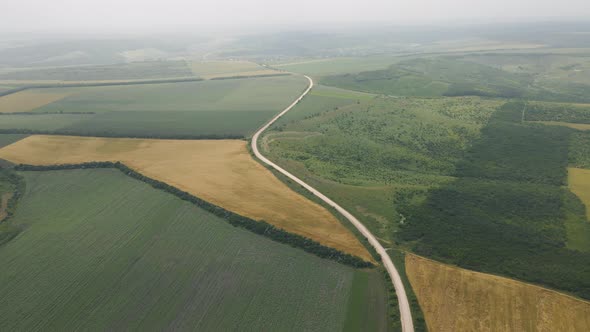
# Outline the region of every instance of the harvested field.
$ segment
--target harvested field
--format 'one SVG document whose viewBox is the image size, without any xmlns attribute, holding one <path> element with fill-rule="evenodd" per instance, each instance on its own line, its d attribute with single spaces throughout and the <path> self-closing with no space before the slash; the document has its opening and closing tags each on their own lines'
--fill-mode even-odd
<svg viewBox="0 0 590 332">
<path fill-rule="evenodd" d="M 163 181 L 227 209 L 257 220 L 264 220 L 288 231 L 308 237 L 326 245 L 368 260 L 372 260 L 369 254 L 352 233 L 341 224 L 330 212 L 293 191 L 272 175 L 272 173 L 252 159 L 248 152 L 246 141 L 232 140 L 199 140 L 195 141 L 169 140 L 120 139 L 62 136 L 47 136 L 39 135 L 26 138 L 0 150 L 0 157 L 16 163 L 42 165 L 99 161 L 120 161 L 147 176 Z"/>
<path fill-rule="evenodd" d="M 0 113 L 23 112 L 27 112 L 37 108 L 65 98 L 69 94 L 65 93 L 55 92 L 30 91 L 27 90 L 1 97 L 0 98 Z"/>
<path fill-rule="evenodd" d="M 590 331 L 590 303 L 558 292 L 506 278 L 466 270 L 443 264 L 411 254 L 406 254 L 406 272 L 422 308 L 430 332 L 444 331 Z"/>
<path fill-rule="evenodd" d="M 568 168 L 568 186 L 573 193 L 577 195 L 586 207 L 586 215 L 589 222 L 590 220 L 590 170 L 586 169 L 576 168 Z"/>
</svg>

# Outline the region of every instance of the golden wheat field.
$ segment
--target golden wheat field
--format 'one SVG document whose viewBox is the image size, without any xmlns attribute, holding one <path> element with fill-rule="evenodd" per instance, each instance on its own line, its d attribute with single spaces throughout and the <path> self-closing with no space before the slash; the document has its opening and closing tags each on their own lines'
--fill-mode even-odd
<svg viewBox="0 0 590 332">
<path fill-rule="evenodd" d="M 411 254 L 406 254 L 406 272 L 423 311 L 430 332 L 447 331 L 451 332 L 468 331 L 545 331 L 549 332 L 566 331 L 590 331 L 590 303 L 573 297 L 544 288 L 510 279 L 463 269 L 443 264 Z"/>
<path fill-rule="evenodd" d="M 19 163 L 42 165 L 99 161 L 120 161 L 147 176 L 163 181 L 227 209 L 257 220 L 264 220 L 288 231 L 311 238 L 323 244 L 360 257 L 372 261 L 371 256 L 358 240 L 328 210 L 293 191 L 280 181 L 268 170 L 251 158 L 247 148 L 247 142 L 238 140 L 160 140 L 36 135 L 29 137 L 0 149 L 0 158 Z"/>
<path fill-rule="evenodd" d="M 590 221 L 590 170 L 586 169 L 574 168 L 568 168 L 568 186 L 573 193 L 577 195 L 586 207 L 586 214 L 589 221 Z"/>
<path fill-rule="evenodd" d="M 27 112 L 37 108 L 62 99 L 68 95 L 67 93 L 54 93 L 39 91 L 27 90 L 0 97 L 0 113 Z"/>
</svg>

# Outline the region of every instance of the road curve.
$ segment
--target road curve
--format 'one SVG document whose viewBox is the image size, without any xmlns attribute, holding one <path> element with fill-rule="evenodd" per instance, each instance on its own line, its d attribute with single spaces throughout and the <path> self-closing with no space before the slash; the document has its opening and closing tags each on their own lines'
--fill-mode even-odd
<svg viewBox="0 0 590 332">
<path fill-rule="evenodd" d="M 258 146 L 258 138 L 265 130 L 282 116 L 290 110 L 310 92 L 314 84 L 313 80 L 309 77 L 305 76 L 309 82 L 309 86 L 296 100 L 257 131 L 253 136 L 251 142 L 251 148 L 257 158 L 297 183 L 329 205 L 333 207 L 353 224 L 363 236 L 365 236 L 381 257 L 383 263 L 391 279 L 398 298 L 402 327 L 402 332 L 414 332 L 414 330 L 410 307 L 403 283 L 400 276 L 391 259 L 383 247 L 372 233 L 356 218 L 350 213 L 332 200 L 301 180 L 263 156 L 259 151 Z"/>
</svg>

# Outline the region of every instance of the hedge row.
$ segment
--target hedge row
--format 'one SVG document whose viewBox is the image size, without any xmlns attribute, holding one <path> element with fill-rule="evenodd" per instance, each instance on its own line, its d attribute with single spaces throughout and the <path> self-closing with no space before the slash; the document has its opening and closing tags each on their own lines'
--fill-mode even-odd
<svg viewBox="0 0 590 332">
<path fill-rule="evenodd" d="M 1 97 L 12 94 L 28 89 L 28 87 L 18 87 L 20 88 L 16 88 L 8 90 L 1 92 L 0 93 L 0 97 Z"/>
<path fill-rule="evenodd" d="M 257 221 L 237 214 L 203 200 L 191 194 L 157 180 L 145 176 L 133 170 L 120 162 L 91 162 L 79 164 L 67 164 L 43 166 L 27 165 L 22 164 L 15 166 L 15 169 L 21 171 L 36 171 L 59 170 L 81 169 L 104 168 L 114 168 L 118 169 L 128 176 L 146 183 L 157 189 L 166 191 L 185 201 L 187 201 L 225 220 L 234 226 L 244 228 L 250 231 L 267 237 L 275 241 L 289 245 L 293 247 L 300 248 L 319 257 L 328 259 L 357 268 L 364 268 L 373 267 L 372 263 L 364 261 L 358 257 L 324 246 L 317 242 L 305 237 L 287 232 L 264 221 Z"/>
</svg>

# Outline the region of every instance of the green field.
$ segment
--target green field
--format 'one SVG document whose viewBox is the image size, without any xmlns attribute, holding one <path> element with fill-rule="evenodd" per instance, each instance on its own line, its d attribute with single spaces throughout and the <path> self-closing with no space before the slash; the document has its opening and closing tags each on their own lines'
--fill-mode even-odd
<svg viewBox="0 0 590 332">
<path fill-rule="evenodd" d="M 560 67 L 564 73 L 554 75 L 543 67 L 530 67 L 530 70 L 513 70 L 519 67 L 518 63 L 508 66 L 489 63 L 474 56 L 466 57 L 439 56 L 408 59 L 396 63 L 385 69 L 330 75 L 321 78 L 320 82 L 327 85 L 348 89 L 398 96 L 423 96 L 427 97 L 446 96 L 475 96 L 513 98 L 524 98 L 536 100 L 575 102 L 589 102 L 590 82 L 583 79 L 571 81 L 572 75 L 587 77 L 587 71 L 578 68 L 574 65 Z M 532 64 L 539 55 L 520 55 Z M 496 58 L 504 56 L 509 63 L 509 56 L 496 54 Z"/>
<path fill-rule="evenodd" d="M 270 66 L 283 70 L 315 76 L 321 76 L 345 73 L 354 73 L 366 71 L 384 69 L 404 58 L 392 56 L 368 56 L 366 57 L 352 57 L 320 59 L 307 59 L 295 60 L 290 62 L 273 64 Z"/>
<path fill-rule="evenodd" d="M 149 79 L 176 77 L 189 77 L 194 75 L 186 61 L 151 61 L 149 62 L 135 62 L 109 65 L 87 66 L 72 66 L 64 67 L 25 69 L 16 70 L 0 73 L 0 80 L 21 80 L 30 81 L 37 80 L 68 81 L 107 80 L 126 80 Z"/>
<path fill-rule="evenodd" d="M 26 135 L 16 134 L 0 134 L 0 148 L 13 143 L 17 141 L 26 137 Z"/>
<path fill-rule="evenodd" d="M 387 324 L 379 303 L 386 303 L 384 292 L 374 288 L 384 284 L 379 272 L 355 270 L 308 254 L 231 226 L 224 221 L 174 197 L 128 177 L 116 170 L 95 170 L 24 172 L 26 191 L 10 223 L 20 230 L 18 236 L 0 247 L 0 263 L 6 273 L 0 274 L 0 325 L 9 330 L 94 330 L 133 329 L 152 330 L 175 329 L 220 330 L 301 330 L 336 331 L 361 321 L 369 321 L 384 328 Z M 377 308 L 364 311 L 353 323 L 347 320 L 349 308 Z M 367 296 L 360 296 L 358 289 L 375 289 Z"/>
<path fill-rule="evenodd" d="M 303 91 L 306 85 L 306 80 L 297 76 L 274 77 L 177 83 L 53 89 L 44 89 L 43 92 L 52 92 L 69 93 L 68 97 L 33 110 L 37 115 L 3 115 L 0 124 L 0 129 L 24 129 L 50 131 L 83 135 L 162 137 L 246 137 L 267 120 L 285 107 Z M 61 113 L 79 112 L 96 114 L 58 114 Z"/>
</svg>

